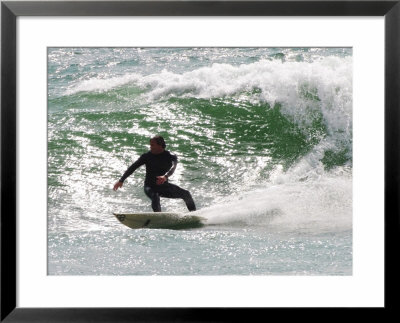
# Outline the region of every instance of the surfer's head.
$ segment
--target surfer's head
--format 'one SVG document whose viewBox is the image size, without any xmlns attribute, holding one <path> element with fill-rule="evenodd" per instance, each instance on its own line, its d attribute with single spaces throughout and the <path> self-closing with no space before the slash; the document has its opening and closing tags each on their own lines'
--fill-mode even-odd
<svg viewBox="0 0 400 323">
<path fill-rule="evenodd" d="M 156 136 L 150 139 L 150 151 L 154 154 L 158 154 L 163 152 L 166 147 L 165 141 L 164 141 L 163 137 L 159 136 Z"/>
</svg>

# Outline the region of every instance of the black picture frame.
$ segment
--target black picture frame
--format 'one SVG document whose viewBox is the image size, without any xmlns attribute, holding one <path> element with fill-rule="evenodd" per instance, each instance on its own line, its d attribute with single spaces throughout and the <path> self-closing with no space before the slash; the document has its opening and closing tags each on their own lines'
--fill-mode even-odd
<svg viewBox="0 0 400 323">
<path fill-rule="evenodd" d="M 385 306 L 367 312 L 368 318 L 373 319 L 373 315 L 382 320 L 382 315 L 396 310 L 396 289 L 399 285 L 399 275 L 395 261 L 399 254 L 399 209 L 400 201 L 399 188 L 400 152 L 399 148 L 400 100 L 400 0 L 392 1 L 268 1 L 255 1 L 77 1 L 70 2 L 48 1 L 5 1 L 1 3 L 1 287 L 1 322 L 143 322 L 191 322 L 196 321 L 229 322 L 240 321 L 243 314 L 247 317 L 246 321 L 266 319 L 264 311 L 269 309 L 217 308 L 22 308 L 17 308 L 16 253 L 17 248 L 16 217 L 17 164 L 16 147 L 17 138 L 16 111 L 17 100 L 16 95 L 16 47 L 17 39 L 16 20 L 18 16 L 384 16 L 385 22 L 385 193 Z M 304 319 L 328 319 L 325 312 L 323 317 L 306 313 Z M 331 320 L 337 313 L 327 309 Z M 285 311 L 289 308 L 277 308 L 270 311 Z M 305 313 L 300 309 L 289 309 L 300 313 Z"/>
</svg>

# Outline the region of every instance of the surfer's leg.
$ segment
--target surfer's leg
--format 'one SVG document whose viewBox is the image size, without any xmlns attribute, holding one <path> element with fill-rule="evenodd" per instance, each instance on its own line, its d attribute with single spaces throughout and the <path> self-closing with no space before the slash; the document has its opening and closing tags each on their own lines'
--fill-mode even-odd
<svg viewBox="0 0 400 323">
<path fill-rule="evenodd" d="M 152 190 L 150 186 L 145 186 L 144 189 L 145 194 L 151 199 L 152 203 L 152 208 L 154 212 L 161 212 L 160 197 L 159 193 L 156 192 Z"/>
<path fill-rule="evenodd" d="M 189 211 L 196 211 L 196 207 L 193 199 L 189 191 L 182 189 L 181 188 L 182 192 L 182 197 L 184 200 Z"/>
<path fill-rule="evenodd" d="M 162 197 L 173 198 L 180 198 L 184 200 L 189 211 L 195 211 L 196 207 L 192 197 L 189 191 L 183 189 L 178 186 L 173 184 L 168 183 L 163 185 L 162 184 L 162 189 L 158 189 Z"/>
</svg>

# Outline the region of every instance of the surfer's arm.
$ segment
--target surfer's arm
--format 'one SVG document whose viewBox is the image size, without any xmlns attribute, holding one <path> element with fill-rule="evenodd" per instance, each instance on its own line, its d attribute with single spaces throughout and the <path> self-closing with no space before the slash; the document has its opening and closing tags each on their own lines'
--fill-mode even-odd
<svg viewBox="0 0 400 323">
<path fill-rule="evenodd" d="M 176 169 L 177 165 L 177 158 L 175 155 L 174 158 L 172 160 L 172 166 L 164 176 L 168 179 L 171 175 L 172 176 Z"/>
<path fill-rule="evenodd" d="M 119 180 L 120 183 L 123 183 L 127 177 L 129 177 L 136 169 L 145 164 L 145 155 L 142 155 L 139 159 L 132 164 L 125 172 Z"/>
<path fill-rule="evenodd" d="M 177 157 L 174 155 L 173 154 L 172 165 L 171 167 L 165 175 L 161 176 L 157 176 L 156 184 L 159 185 L 161 185 L 165 183 L 168 179 L 174 173 L 177 166 Z"/>
<path fill-rule="evenodd" d="M 173 162 L 173 164 L 170 170 L 164 175 L 167 179 L 171 176 L 172 176 L 175 171 L 175 170 L 177 166 L 177 162 Z"/>
</svg>

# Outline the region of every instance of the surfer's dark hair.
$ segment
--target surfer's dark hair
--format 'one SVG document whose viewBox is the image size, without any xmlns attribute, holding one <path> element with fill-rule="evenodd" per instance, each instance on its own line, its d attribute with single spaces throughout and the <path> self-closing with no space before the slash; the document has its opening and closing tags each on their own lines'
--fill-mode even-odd
<svg viewBox="0 0 400 323">
<path fill-rule="evenodd" d="M 161 147 L 165 149 L 166 148 L 166 144 L 164 138 L 162 136 L 156 135 L 158 136 L 153 136 L 155 137 L 151 138 L 151 140 L 155 140 L 156 141 L 158 145 L 163 146 Z"/>
</svg>

